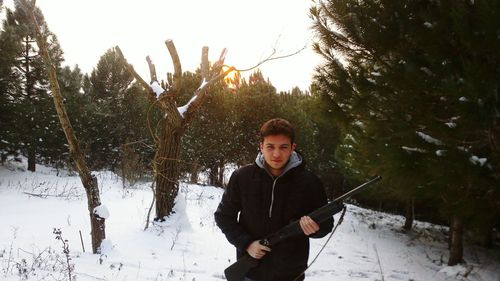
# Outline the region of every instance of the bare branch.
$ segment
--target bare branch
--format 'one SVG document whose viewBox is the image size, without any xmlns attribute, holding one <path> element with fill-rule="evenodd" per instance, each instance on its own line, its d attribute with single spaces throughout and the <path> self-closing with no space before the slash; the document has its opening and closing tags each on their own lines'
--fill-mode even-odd
<svg viewBox="0 0 500 281">
<path fill-rule="evenodd" d="M 166 40 L 165 43 L 169 51 L 174 67 L 173 83 L 172 88 L 172 94 L 175 95 L 179 95 L 182 83 L 182 69 L 179 57 L 175 46 L 172 40 Z"/>
<path fill-rule="evenodd" d="M 207 80 L 208 80 L 209 71 L 209 67 L 208 54 L 209 48 L 206 46 L 205 45 L 202 49 L 201 66 L 201 75 L 202 81 Z"/>
<path fill-rule="evenodd" d="M 294 52 L 289 54 L 279 56 L 275 56 L 276 54 L 276 49 L 273 49 L 273 50 L 269 56 L 265 59 L 259 62 L 254 66 L 249 68 L 243 69 L 238 69 L 234 68 L 233 70 L 235 70 L 239 72 L 244 72 L 252 70 L 267 62 L 274 60 L 286 58 L 293 56 L 298 54 L 307 48 L 307 44 L 301 48 Z"/>
<path fill-rule="evenodd" d="M 154 103 L 158 100 L 155 93 L 151 87 L 149 83 L 148 83 L 138 74 L 130 63 L 128 63 L 123 54 L 119 46 L 115 46 L 115 49 L 118 54 L 123 61 L 128 70 L 136 80 L 137 81 L 141 84 L 146 91 L 150 102 Z"/>
<path fill-rule="evenodd" d="M 216 74 L 215 74 L 207 81 L 204 80 L 198 89 L 195 91 L 193 96 L 196 97 L 188 106 L 183 122 L 183 125 L 187 125 L 198 108 L 202 103 L 205 97 L 207 89 L 229 73 L 236 69 L 233 67 L 229 67 L 227 70 L 223 71 L 219 67 L 220 71 Z M 218 65 L 221 67 L 224 65 L 224 58 L 225 58 L 222 54 L 225 54 L 226 49 L 224 49 L 221 55 L 220 59 L 214 64 L 214 67 Z"/>
<path fill-rule="evenodd" d="M 156 69 L 154 64 L 149 56 L 146 56 L 146 60 L 148 64 L 150 73 L 151 80 L 151 84 L 154 81 L 158 82 L 157 76 Z"/>
</svg>

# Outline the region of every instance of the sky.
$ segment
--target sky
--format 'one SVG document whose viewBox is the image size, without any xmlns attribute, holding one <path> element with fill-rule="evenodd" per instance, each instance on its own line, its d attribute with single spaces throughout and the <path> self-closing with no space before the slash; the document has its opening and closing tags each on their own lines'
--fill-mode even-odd
<svg viewBox="0 0 500 281">
<path fill-rule="evenodd" d="M 95 172 L 101 192 L 102 209 L 106 209 L 106 239 L 102 245 L 104 253 L 94 255 L 89 252 L 91 248 L 89 215 L 85 192 L 77 175 L 68 175 L 67 171 L 38 165 L 35 172 L 26 171 L 26 157 L 19 163 L 10 156 L 4 165 L 0 165 L 0 258 L 0 280 L 8 281 L 29 280 L 66 280 L 64 271 L 67 267 L 61 241 L 54 239 L 53 228 L 59 228 L 69 245 L 70 263 L 74 265 L 74 274 L 78 281 L 112 280 L 163 281 L 185 280 L 208 281 L 224 281 L 223 270 L 235 261 L 235 250 L 215 224 L 213 216 L 224 190 L 216 187 L 181 183 L 173 213 L 164 223 L 152 225 L 144 232 L 145 221 L 152 197 L 150 182 L 140 182 L 133 186 L 127 184 L 124 188 L 122 179 L 114 173 L 105 171 Z M 374 280 L 397 281 L 409 280 L 420 281 L 498 281 L 500 276 L 500 252 L 495 248 L 487 249 L 465 244 L 465 264 L 451 267 L 446 265 L 448 254 L 446 232 L 449 228 L 415 220 L 412 232 L 406 234 L 400 230 L 404 222 L 403 217 L 347 205 L 345 219 L 327 244 L 328 236 L 320 239 L 311 239 L 310 263 L 325 243 L 325 248 L 306 274 L 307 281 L 361 281 Z M 340 213 L 334 216 L 338 222 Z"/>
<path fill-rule="evenodd" d="M 76 64 L 85 72 L 90 72 L 97 64 L 99 57 L 112 47 L 119 45 L 127 59 L 144 78 L 150 78 L 145 56 L 150 55 L 156 65 L 158 77 L 166 77 L 166 72 L 173 72 L 173 66 L 167 49 L 164 43 L 167 39 L 172 39 L 176 46 L 184 71 L 194 71 L 200 64 L 202 46 L 209 46 L 209 61 L 216 61 L 223 48 L 227 48 L 226 64 L 234 66 L 239 69 L 246 69 L 254 66 L 275 51 L 277 56 L 294 53 L 306 46 L 299 54 L 283 59 L 270 61 L 259 67 L 263 73 L 279 91 L 287 91 L 297 86 L 303 90 L 308 90 L 314 69 L 321 61 L 319 56 L 312 51 L 311 44 L 313 33 L 311 29 L 312 21 L 309 17 L 310 0 L 215 0 L 211 1 L 203 0 L 176 1 L 166 0 L 144 0 L 140 1 L 122 0 L 68 0 L 62 1 L 38 0 L 37 4 L 41 9 L 52 32 L 56 34 L 65 53 L 66 64 L 72 66 Z M 12 7 L 13 0 L 5 0 L 4 5 Z M 248 78 L 250 71 L 241 75 Z"/>
</svg>

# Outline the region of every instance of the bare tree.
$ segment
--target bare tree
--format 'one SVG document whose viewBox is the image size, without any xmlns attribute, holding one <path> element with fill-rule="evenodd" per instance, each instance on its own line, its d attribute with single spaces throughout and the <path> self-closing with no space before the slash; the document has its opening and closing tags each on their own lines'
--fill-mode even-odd
<svg viewBox="0 0 500 281">
<path fill-rule="evenodd" d="M 22 0 L 26 10 L 31 17 L 38 47 L 41 54 L 47 70 L 51 87 L 52 95 L 59 120 L 68 142 L 71 156 L 75 162 L 77 170 L 87 195 L 88 207 L 90 217 L 92 244 L 93 253 L 100 253 L 101 242 L 105 239 L 105 218 L 101 218 L 96 210 L 97 207 L 101 205 L 97 179 L 90 171 L 85 160 L 85 156 L 80 148 L 76 137 L 66 111 L 57 78 L 56 69 L 51 59 L 47 45 L 47 39 L 41 30 L 34 13 L 36 0 Z"/>
<path fill-rule="evenodd" d="M 174 69 L 171 84 L 159 83 L 157 77 L 155 66 L 149 57 L 146 58 L 150 69 L 151 83 L 148 83 L 137 74 L 133 67 L 126 60 L 118 45 L 115 49 L 135 79 L 145 88 L 151 105 L 159 108 L 164 116 L 159 123 L 158 133 L 153 136 L 157 146 L 153 164 L 155 186 L 156 212 L 155 220 L 162 220 L 172 212 L 174 201 L 179 189 L 180 165 L 181 139 L 190 122 L 205 99 L 209 86 L 217 82 L 235 68 L 229 68 L 223 72 L 222 68 L 227 50 L 223 50 L 218 60 L 211 66 L 208 60 L 208 47 L 202 47 L 201 68 L 201 82 L 199 87 L 194 93 L 192 99 L 185 105 L 178 108 L 177 101 L 182 89 L 182 66 L 172 39 L 165 42 L 173 63 Z"/>
<path fill-rule="evenodd" d="M 134 69 L 132 65 L 127 62 L 118 45 L 115 49 L 133 76 L 146 90 L 151 106 L 156 106 L 164 113 L 164 117 L 159 123 L 159 133 L 153 136 L 157 146 L 153 164 L 155 185 L 154 192 L 156 203 L 156 220 L 162 220 L 172 212 L 175 198 L 178 194 L 180 171 L 180 162 L 181 139 L 190 122 L 205 99 L 209 86 L 224 78 L 231 71 L 244 72 L 255 69 L 266 62 L 293 56 L 304 50 L 306 46 L 292 53 L 284 55 L 278 55 L 276 49 L 267 57 L 252 67 L 245 69 L 237 69 L 233 67 L 228 67 L 223 70 L 226 48 L 222 51 L 218 60 L 211 66 L 208 60 L 208 47 L 202 47 L 201 66 L 201 83 L 199 87 L 194 93 L 192 98 L 185 106 L 177 107 L 177 100 L 182 90 L 182 68 L 173 40 L 167 40 L 165 43 L 170 54 L 174 67 L 174 72 L 171 84 L 162 86 L 158 81 L 155 66 L 149 57 L 146 58 L 150 71 L 151 83 L 147 83 Z"/>
</svg>

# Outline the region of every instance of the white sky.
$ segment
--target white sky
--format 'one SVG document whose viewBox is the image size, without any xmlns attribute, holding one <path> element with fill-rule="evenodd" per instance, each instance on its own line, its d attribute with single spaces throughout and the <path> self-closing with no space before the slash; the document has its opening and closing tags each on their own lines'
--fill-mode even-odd
<svg viewBox="0 0 500 281">
<path fill-rule="evenodd" d="M 89 72 L 95 67 L 100 56 L 108 49 L 116 45 L 120 46 L 126 58 L 145 79 L 149 76 L 145 56 L 150 55 L 156 65 L 159 77 L 165 77 L 167 72 L 174 71 L 164 40 L 172 39 L 176 45 L 184 71 L 194 71 L 200 63 L 202 46 L 210 47 L 209 59 L 215 61 L 224 47 L 228 48 L 226 63 L 241 69 L 253 66 L 272 52 L 274 47 L 280 56 L 292 53 L 307 45 L 307 49 L 292 57 L 269 62 L 260 67 L 265 77 L 268 77 L 277 90 L 289 90 L 296 85 L 305 91 L 309 87 L 314 67 L 319 64 L 320 58 L 311 49 L 310 44 L 313 32 L 310 28 L 312 22 L 307 13 L 313 1 L 303 0 L 231 0 L 192 0 L 188 1 L 150 0 L 135 1 L 127 0 L 68 0 L 62 1 L 38 0 L 37 5 L 42 9 L 50 28 L 58 37 L 64 51 L 67 64 L 72 65 L 78 64 L 84 72 Z M 4 5 L 12 7 L 13 0 L 5 0 Z"/>
</svg>

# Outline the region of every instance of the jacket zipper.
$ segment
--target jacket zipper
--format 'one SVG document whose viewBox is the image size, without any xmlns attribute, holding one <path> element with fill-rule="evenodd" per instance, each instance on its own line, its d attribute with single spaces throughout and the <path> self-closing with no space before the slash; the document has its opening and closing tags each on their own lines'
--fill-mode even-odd
<svg viewBox="0 0 500 281">
<path fill-rule="evenodd" d="M 272 216 L 272 212 L 274 200 L 274 193 L 276 182 L 279 177 L 275 178 L 277 179 L 274 179 L 272 187 L 271 201 L 269 211 L 269 218 L 273 217 Z"/>
<path fill-rule="evenodd" d="M 274 179 L 272 187 L 271 200 L 269 211 L 269 217 L 270 219 L 272 217 L 272 213 L 274 201 L 275 186 L 277 181 L 284 173 L 275 178 L 268 172 L 268 176 L 269 174 L 273 180 Z"/>
</svg>

